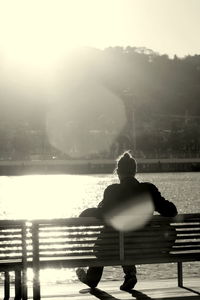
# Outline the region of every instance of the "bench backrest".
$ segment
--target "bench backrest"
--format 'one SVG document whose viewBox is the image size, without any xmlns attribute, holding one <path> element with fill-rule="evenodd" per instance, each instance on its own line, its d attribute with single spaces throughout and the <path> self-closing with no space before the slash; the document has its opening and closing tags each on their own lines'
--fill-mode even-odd
<svg viewBox="0 0 200 300">
<path fill-rule="evenodd" d="M 137 231 L 122 233 L 104 225 L 102 221 L 94 218 L 77 218 L 45 220 L 36 220 L 28 223 L 24 220 L 15 221 L 7 220 L 0 220 L 0 270 L 10 270 L 20 268 L 26 268 L 27 265 L 37 267 L 60 267 L 65 266 L 70 267 L 104 265 L 138 264 L 162 262 L 193 261 L 200 260 L 200 214 L 184 214 L 179 215 L 175 218 L 167 218 L 159 216 L 154 216 L 150 222 L 144 227 Z"/>
<path fill-rule="evenodd" d="M 23 220 L 0 220 L 0 270 L 16 270 L 17 268 L 21 269 L 23 264 L 26 262 L 26 222 Z"/>
<path fill-rule="evenodd" d="M 104 225 L 101 220 L 93 218 L 78 218 L 50 220 L 41 220 L 33 221 L 31 230 L 33 241 L 33 252 L 28 251 L 28 257 L 33 257 L 34 263 L 43 267 L 51 266 L 55 267 L 60 265 L 69 267 L 95 265 L 114 265 L 164 262 L 187 261 L 200 260 L 200 214 L 179 215 L 175 218 L 167 218 L 159 216 L 154 216 L 146 226 L 139 230 L 131 232 L 122 233 Z"/>
</svg>

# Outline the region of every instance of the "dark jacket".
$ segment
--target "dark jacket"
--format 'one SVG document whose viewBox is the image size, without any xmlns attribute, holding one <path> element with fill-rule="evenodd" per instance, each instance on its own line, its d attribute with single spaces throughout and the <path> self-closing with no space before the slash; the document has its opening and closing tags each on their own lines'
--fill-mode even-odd
<svg viewBox="0 0 200 300">
<path fill-rule="evenodd" d="M 121 183 L 109 185 L 104 192 L 103 200 L 99 203 L 98 207 L 102 210 L 102 214 L 111 210 L 116 206 L 122 204 L 122 201 L 125 201 L 136 195 L 145 192 L 151 193 L 150 194 L 154 204 L 154 210 L 163 216 L 168 217 L 173 217 L 177 215 L 177 210 L 175 205 L 171 202 L 165 199 L 161 194 L 155 185 L 147 182 L 140 182 L 133 177 L 131 178 L 129 177 L 124 179 Z"/>
</svg>

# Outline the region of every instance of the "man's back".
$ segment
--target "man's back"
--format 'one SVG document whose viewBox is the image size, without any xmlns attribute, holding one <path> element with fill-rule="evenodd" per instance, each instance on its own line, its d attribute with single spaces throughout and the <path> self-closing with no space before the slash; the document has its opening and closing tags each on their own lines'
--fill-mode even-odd
<svg viewBox="0 0 200 300">
<path fill-rule="evenodd" d="M 131 198 L 136 196 L 141 195 L 148 193 L 151 197 L 154 205 L 154 210 L 161 214 L 163 216 L 169 217 L 173 217 L 177 215 L 177 210 L 175 205 L 171 202 L 165 199 L 154 184 L 146 182 L 142 182 L 140 183 L 137 179 L 133 178 L 125 178 L 122 182 L 118 184 L 114 184 L 110 185 L 105 189 L 103 199 L 99 204 L 98 207 L 102 209 L 102 213 L 106 213 L 116 207 L 124 203 Z"/>
</svg>

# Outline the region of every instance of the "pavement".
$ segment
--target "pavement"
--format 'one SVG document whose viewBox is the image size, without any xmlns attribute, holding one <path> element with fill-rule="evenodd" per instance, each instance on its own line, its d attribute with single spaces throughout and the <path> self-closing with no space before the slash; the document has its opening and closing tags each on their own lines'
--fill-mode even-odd
<svg viewBox="0 0 200 300">
<path fill-rule="evenodd" d="M 200 300 L 200 282 L 198 278 L 184 280 L 184 284 L 186 288 L 181 288 L 177 287 L 177 280 L 173 279 L 151 280 L 147 280 L 137 283 L 135 289 L 130 292 L 125 292 L 120 290 L 119 287 L 122 281 L 113 281 L 101 282 L 96 289 L 91 290 L 85 285 L 81 283 L 56 284 L 46 285 L 41 285 L 41 299 L 50 300 L 58 299 L 59 300 L 93 300 L 97 299 L 106 300 L 130 300 L 134 299 L 139 300 L 146 300 L 150 299 L 155 300 L 159 299 L 160 300 L 171 300 L 175 299 L 182 300 Z M 32 288 L 30 285 L 28 292 L 28 298 L 31 299 L 32 297 Z M 0 298 L 3 299 L 3 288 L 1 285 L 0 290 Z M 11 299 L 14 299 L 14 286 L 11 289 Z"/>
</svg>

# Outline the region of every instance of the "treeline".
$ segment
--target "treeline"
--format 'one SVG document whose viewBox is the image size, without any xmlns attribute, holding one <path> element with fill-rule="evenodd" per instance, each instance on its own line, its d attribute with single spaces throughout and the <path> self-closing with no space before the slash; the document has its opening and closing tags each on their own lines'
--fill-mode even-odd
<svg viewBox="0 0 200 300">
<path fill-rule="evenodd" d="M 110 157 L 115 156 L 125 149 L 130 148 L 136 152 L 136 156 L 151 157 L 195 157 L 199 156 L 200 144 L 200 55 L 188 56 L 181 58 L 175 56 L 171 59 L 166 55 L 161 55 L 149 49 L 132 47 L 115 47 L 102 50 L 92 49 L 87 49 L 79 62 L 88 57 L 85 63 L 88 80 L 93 76 L 122 100 L 126 114 L 126 124 L 107 152 L 90 153 L 92 157 Z M 46 134 L 46 113 L 48 109 L 48 101 L 22 99 L 18 102 L 20 96 L 13 92 L 12 95 L 4 92 L 4 86 L 0 86 L 1 97 L 0 102 L 0 159 L 16 159 L 29 158 L 33 155 L 39 155 L 43 158 L 55 157 L 60 158 L 70 158 L 70 153 L 63 153 L 51 145 Z M 65 84 L 65 70 L 61 81 Z M 35 97 L 41 97 L 40 93 L 36 93 Z M 113 120 L 105 120 L 110 123 Z"/>
<path fill-rule="evenodd" d="M 104 55 L 110 58 L 109 72 L 109 76 L 104 74 L 104 79 L 112 88 L 120 93 L 127 93 L 132 99 L 131 104 L 140 112 L 171 114 L 185 114 L 186 110 L 189 115 L 199 115 L 200 111 L 199 101 L 198 100 L 200 96 L 200 55 L 190 56 L 183 58 L 179 58 L 175 55 L 172 59 L 165 55 L 160 55 L 152 51 L 145 48 L 136 48 L 128 47 L 126 48 L 116 47 L 114 48 L 109 48 L 104 50 Z"/>
</svg>

